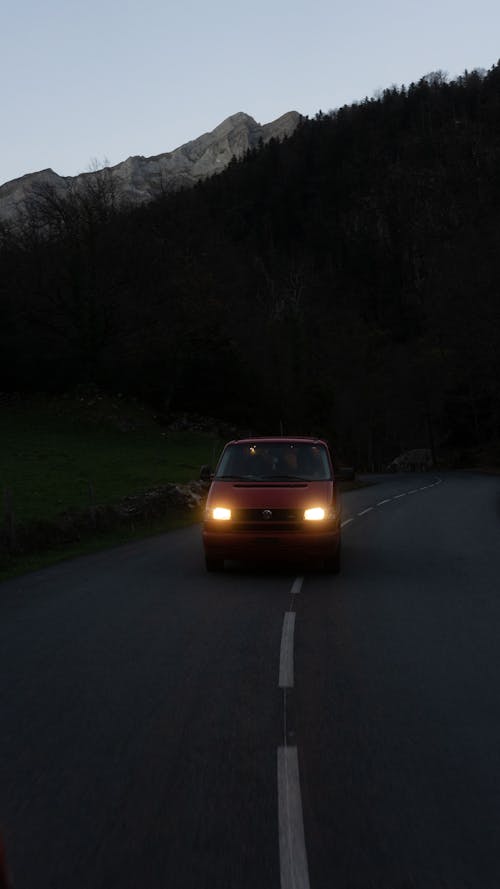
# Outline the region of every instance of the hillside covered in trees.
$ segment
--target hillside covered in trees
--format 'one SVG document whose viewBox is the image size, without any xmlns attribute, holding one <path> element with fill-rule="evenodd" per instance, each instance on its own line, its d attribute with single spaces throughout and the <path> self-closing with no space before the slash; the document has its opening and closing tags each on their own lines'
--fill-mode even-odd
<svg viewBox="0 0 500 889">
<path fill-rule="evenodd" d="M 82 385 L 140 396 L 164 411 L 189 410 L 220 417 L 255 430 L 328 434 L 357 466 L 382 466 L 404 448 L 460 449 L 500 442 L 500 63 L 488 71 L 467 73 L 451 82 L 438 72 L 406 87 L 388 89 L 374 98 L 302 121 L 292 137 L 253 150 L 223 173 L 189 190 L 164 195 L 145 207 L 128 209 L 118 205 L 109 172 L 62 199 L 46 188 L 20 216 L 18 224 L 0 229 L 0 386 L 4 392 L 63 391 Z"/>
</svg>

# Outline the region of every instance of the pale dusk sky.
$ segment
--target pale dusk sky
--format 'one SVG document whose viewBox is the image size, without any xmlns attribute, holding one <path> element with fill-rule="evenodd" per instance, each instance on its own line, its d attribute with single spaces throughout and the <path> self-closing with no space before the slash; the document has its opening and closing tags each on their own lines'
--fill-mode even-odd
<svg viewBox="0 0 500 889">
<path fill-rule="evenodd" d="M 74 175 L 90 168 L 95 162 L 116 164 L 133 154 L 152 155 L 168 151 L 210 130 L 230 115 L 243 110 L 263 124 L 293 109 L 310 116 L 374 94 L 378 89 L 413 82 L 432 70 L 442 69 L 452 78 L 472 68 L 489 68 L 500 59 L 500 5 L 497 0 L 446 2 L 442 0 L 386 0 L 345 3 L 322 0 L 255 0 L 251 3 L 187 0 L 180 4 L 155 0 L 84 0 L 17 0 L 3 0 L 0 35 L 0 98 L 1 104 L 0 183 L 50 166 L 61 175 Z"/>
</svg>

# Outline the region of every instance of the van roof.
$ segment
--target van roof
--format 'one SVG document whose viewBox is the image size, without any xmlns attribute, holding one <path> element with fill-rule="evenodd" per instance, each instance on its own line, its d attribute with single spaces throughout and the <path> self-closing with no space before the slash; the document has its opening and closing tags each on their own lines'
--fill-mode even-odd
<svg viewBox="0 0 500 889">
<path fill-rule="evenodd" d="M 328 447 L 326 442 L 322 439 L 308 436 L 264 436 L 260 435 L 258 436 L 232 440 L 227 444 L 254 444 L 258 442 L 279 443 L 287 443 L 291 444 L 298 443 L 320 444 Z"/>
</svg>

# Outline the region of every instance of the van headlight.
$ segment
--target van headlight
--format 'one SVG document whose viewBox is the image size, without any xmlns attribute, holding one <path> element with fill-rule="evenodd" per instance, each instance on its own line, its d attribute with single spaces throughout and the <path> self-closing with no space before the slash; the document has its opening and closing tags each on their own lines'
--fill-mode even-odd
<svg viewBox="0 0 500 889">
<path fill-rule="evenodd" d="M 211 511 L 212 513 L 211 517 L 215 520 L 227 521 L 231 519 L 231 510 L 227 508 L 220 507 L 216 507 Z"/>
<path fill-rule="evenodd" d="M 304 519 L 310 521 L 320 521 L 325 519 L 326 513 L 324 509 L 320 507 L 316 507 L 304 510 Z"/>
</svg>

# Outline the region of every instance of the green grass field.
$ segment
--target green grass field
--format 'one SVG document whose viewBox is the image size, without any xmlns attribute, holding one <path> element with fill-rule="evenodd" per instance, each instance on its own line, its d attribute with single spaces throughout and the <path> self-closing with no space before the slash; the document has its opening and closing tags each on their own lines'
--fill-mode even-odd
<svg viewBox="0 0 500 889">
<path fill-rule="evenodd" d="M 0 493 L 3 503 L 2 523 L 8 509 L 12 510 L 15 526 L 24 525 L 39 519 L 52 520 L 65 511 L 113 503 L 126 496 L 137 494 L 169 482 L 186 482 L 199 477 L 200 466 L 205 463 L 214 464 L 224 443 L 214 435 L 198 433 L 166 432 L 155 419 L 151 410 L 134 402 L 98 396 L 91 398 L 72 398 L 0 400 Z M 75 543 L 39 552 L 0 556 L 0 580 L 65 559 L 178 527 L 199 519 L 197 513 L 189 516 L 172 509 L 161 520 L 136 522 L 132 527 L 120 527 L 102 534 L 85 535 Z"/>
<path fill-rule="evenodd" d="M 147 410 L 133 403 L 126 404 L 117 399 L 101 398 L 88 400 L 66 399 L 22 402 L 0 407 L 0 487 L 4 497 L 8 491 L 16 522 L 24 522 L 40 518 L 50 519 L 68 509 L 86 508 L 90 505 L 112 503 L 120 498 L 169 482 L 185 482 L 199 477 L 200 466 L 204 463 L 213 463 L 224 443 L 209 435 L 182 433 L 165 433 Z"/>
<path fill-rule="evenodd" d="M 25 525 L 40 519 L 52 520 L 65 511 L 115 503 L 118 499 L 170 482 L 185 482 L 198 478 L 201 464 L 214 465 L 225 442 L 211 434 L 166 432 L 156 420 L 151 410 L 137 403 L 109 397 L 19 399 L 8 402 L 0 396 L 0 494 L 3 498 L 5 512 L 11 505 L 15 525 Z M 39 552 L 29 552 L 13 556 L 0 553 L 0 580 L 69 558 L 162 532 L 200 520 L 199 510 L 189 514 L 171 508 L 161 519 L 137 521 L 127 527 L 117 527 L 101 533 L 85 533 L 80 540 Z M 341 483 L 341 491 L 361 486 L 359 482 Z M 0 525 L 5 517 L 0 515 Z"/>
</svg>

